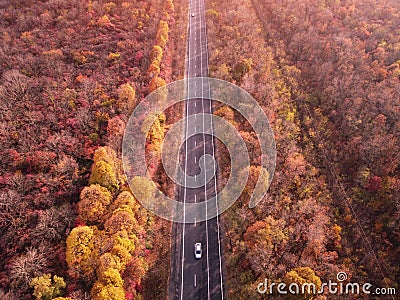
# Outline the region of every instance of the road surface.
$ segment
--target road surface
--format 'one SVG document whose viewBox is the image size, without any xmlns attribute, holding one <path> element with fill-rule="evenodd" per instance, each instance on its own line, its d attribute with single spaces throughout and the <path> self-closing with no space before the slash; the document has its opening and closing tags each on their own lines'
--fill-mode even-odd
<svg viewBox="0 0 400 300">
<path fill-rule="evenodd" d="M 187 224 L 173 223 L 171 271 L 169 294 L 169 298 L 178 300 L 215 299 L 227 299 L 224 292 L 222 250 L 222 244 L 219 220 L 218 216 L 206 221 Z M 186 67 L 186 78 L 208 77 L 208 55 L 205 16 L 205 5 L 204 0 L 189 0 L 189 16 Z M 195 126 L 186 126 L 185 135 L 189 136 L 193 133 L 199 133 L 187 139 L 181 150 L 181 166 L 187 175 L 194 176 L 200 173 L 200 158 L 205 154 L 215 155 L 214 139 L 209 135 L 202 134 L 205 128 L 212 128 L 212 123 L 206 122 L 202 116 L 197 115 Z M 196 202 L 211 198 L 216 194 L 216 176 L 204 186 L 197 188 L 181 188 L 178 193 L 178 200 L 184 202 Z M 203 92 L 203 97 L 188 99 L 185 103 L 185 116 L 212 112 L 211 101 L 205 97 Z M 201 96 L 201 91 L 208 91 L 205 84 L 197 82 L 187 86 L 187 95 Z M 198 242 L 202 242 L 202 259 L 196 259 L 194 255 L 194 246 Z"/>
</svg>

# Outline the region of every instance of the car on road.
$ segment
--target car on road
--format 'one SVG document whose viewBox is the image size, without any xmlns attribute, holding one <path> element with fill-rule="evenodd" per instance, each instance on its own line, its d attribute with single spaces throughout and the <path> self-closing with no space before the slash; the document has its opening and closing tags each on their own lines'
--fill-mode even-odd
<svg viewBox="0 0 400 300">
<path fill-rule="evenodd" d="M 194 254 L 196 259 L 200 259 L 202 256 L 202 245 L 199 241 L 198 243 L 195 243 L 194 248 Z"/>
<path fill-rule="evenodd" d="M 192 13 L 191 16 L 194 17 L 195 15 L 196 14 Z"/>
</svg>

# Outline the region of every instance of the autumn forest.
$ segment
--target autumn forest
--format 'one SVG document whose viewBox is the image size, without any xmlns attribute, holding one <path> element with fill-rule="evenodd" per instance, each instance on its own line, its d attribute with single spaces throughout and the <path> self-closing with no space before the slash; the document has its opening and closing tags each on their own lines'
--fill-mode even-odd
<svg viewBox="0 0 400 300">
<path fill-rule="evenodd" d="M 128 118 L 138 103 L 156 89 L 184 77 L 189 4 L 182 0 L 69 0 L 0 0 L 0 300 L 100 300 L 167 299 L 171 265 L 171 223 L 151 213 L 136 200 L 130 189 L 133 184 L 144 194 L 153 196 L 156 187 L 172 197 L 176 190 L 161 165 L 160 146 L 170 126 L 183 116 L 183 107 L 174 106 L 158 116 L 147 139 L 147 163 L 154 185 L 138 178 L 128 184 L 123 168 L 121 145 Z M 267 115 L 274 133 L 277 151 L 276 170 L 268 193 L 255 208 L 248 208 L 249 198 L 260 175 L 260 145 L 251 125 L 235 110 L 219 103 L 214 104 L 214 113 L 231 123 L 244 139 L 252 162 L 246 187 L 238 200 L 221 217 L 225 281 L 225 288 L 229 299 L 267 299 L 257 291 L 258 284 L 266 278 L 275 283 L 311 282 L 320 287 L 322 282 L 337 280 L 338 272 L 345 272 L 351 282 L 368 282 L 376 287 L 400 289 L 400 2 L 396 0 L 248 0 L 227 1 L 206 0 L 206 15 L 210 76 L 238 85 L 254 97 Z M 392 296 L 295 294 L 291 299 L 396 299 Z M 230 167 L 228 150 L 217 142 L 216 153 L 221 178 L 229 177 Z M 286 299 L 290 296 L 268 295 L 268 299 Z M 227 182 L 219 180 L 219 189 Z"/>
</svg>

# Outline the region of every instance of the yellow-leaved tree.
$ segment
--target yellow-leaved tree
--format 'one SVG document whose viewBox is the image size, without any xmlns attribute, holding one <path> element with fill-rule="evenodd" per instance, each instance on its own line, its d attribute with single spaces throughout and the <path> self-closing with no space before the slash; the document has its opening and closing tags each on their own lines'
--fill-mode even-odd
<svg viewBox="0 0 400 300">
<path fill-rule="evenodd" d="M 117 157 L 116 153 L 110 146 L 104 146 L 99 148 L 95 151 L 94 158 L 94 163 L 92 169 L 91 176 L 88 183 L 97 183 L 107 188 L 111 191 L 117 190 L 124 182 L 125 178 L 123 174 L 121 162 Z M 101 162 L 106 162 L 106 170 L 101 170 L 95 165 Z"/>
<path fill-rule="evenodd" d="M 99 250 L 95 246 L 96 233 L 96 229 L 92 227 L 86 226 L 80 226 L 73 229 L 67 239 L 66 244 L 66 261 L 68 265 L 70 275 L 74 278 L 79 279 L 85 280 L 89 282 L 94 279 L 95 271 L 99 255 Z"/>
<path fill-rule="evenodd" d="M 91 175 L 89 179 L 89 184 L 98 184 L 110 190 L 111 191 L 117 189 L 119 185 L 117 177 L 112 165 L 102 160 L 99 161 L 94 163 L 92 169 Z"/>
<path fill-rule="evenodd" d="M 168 23 L 162 20 L 159 23 L 158 30 L 156 36 L 156 43 L 162 48 L 164 48 L 168 40 L 168 36 L 169 28 Z"/>
<path fill-rule="evenodd" d="M 162 48 L 158 45 L 154 45 L 152 50 L 150 54 L 150 60 L 158 65 L 161 63 L 162 55 L 163 57 L 163 52 Z"/>
<path fill-rule="evenodd" d="M 128 112 L 129 111 L 134 108 L 135 104 L 136 104 L 135 100 L 136 94 L 135 90 L 130 83 L 124 83 L 126 84 L 122 84 L 119 88 L 118 95 L 117 106 L 119 109 L 123 109 L 127 108 Z"/>
<path fill-rule="evenodd" d="M 80 200 L 78 204 L 78 213 L 80 218 L 84 221 L 90 224 L 97 224 L 103 222 L 108 211 L 107 209 L 110 204 L 112 200 L 112 196 L 108 189 L 98 184 L 93 184 L 82 189 L 80 196 Z"/>
<path fill-rule="evenodd" d="M 34 290 L 33 294 L 37 300 L 50 300 L 56 298 L 62 294 L 62 289 L 66 287 L 66 285 L 62 277 L 54 275 L 52 279 L 51 274 L 45 274 L 38 277 L 33 278 L 30 285 Z"/>
<path fill-rule="evenodd" d="M 293 285 L 296 289 L 299 287 L 299 292 L 294 295 L 290 295 L 291 299 L 312 299 L 315 295 L 320 289 L 322 284 L 321 279 L 317 276 L 313 270 L 308 267 L 297 267 L 286 273 L 284 277 L 284 281 L 287 286 Z"/>
<path fill-rule="evenodd" d="M 121 284 L 120 286 L 108 285 L 105 284 L 101 281 L 97 281 L 94 285 L 91 292 L 92 300 L 125 300 L 125 291 L 122 286 Z M 117 279 L 113 281 L 117 282 Z"/>
</svg>

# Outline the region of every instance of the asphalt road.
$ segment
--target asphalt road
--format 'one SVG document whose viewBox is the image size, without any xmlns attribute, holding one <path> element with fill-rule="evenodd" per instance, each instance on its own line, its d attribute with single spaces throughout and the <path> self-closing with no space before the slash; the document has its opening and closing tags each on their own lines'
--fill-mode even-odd
<svg viewBox="0 0 400 300">
<path fill-rule="evenodd" d="M 169 299 L 223 299 L 227 297 L 224 292 L 223 275 L 222 246 L 219 220 L 218 216 L 206 221 L 185 224 L 173 223 L 173 235 L 170 284 Z M 204 0 L 189 0 L 189 21 L 186 64 L 186 78 L 208 77 L 208 55 L 205 16 L 205 5 Z M 194 126 L 187 126 L 185 133 L 187 137 L 194 133 L 199 133 L 186 140 L 181 150 L 181 166 L 188 176 L 195 176 L 200 173 L 200 159 L 204 154 L 215 155 L 214 139 L 209 135 L 203 134 L 204 128 L 212 128 L 212 123 L 206 122 L 202 116 L 198 115 Z M 212 101 L 206 97 L 208 89 L 204 82 L 196 82 L 187 86 L 188 95 L 200 96 L 185 101 L 185 112 L 186 116 L 212 112 Z M 210 181 L 200 188 L 192 188 L 182 187 L 178 193 L 178 200 L 184 202 L 198 202 L 213 197 L 216 193 L 216 176 Z M 197 241 L 202 243 L 202 258 L 196 259 L 194 255 L 194 245 Z"/>
</svg>

